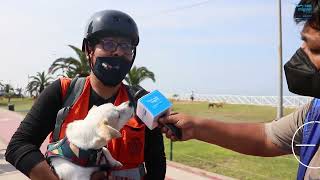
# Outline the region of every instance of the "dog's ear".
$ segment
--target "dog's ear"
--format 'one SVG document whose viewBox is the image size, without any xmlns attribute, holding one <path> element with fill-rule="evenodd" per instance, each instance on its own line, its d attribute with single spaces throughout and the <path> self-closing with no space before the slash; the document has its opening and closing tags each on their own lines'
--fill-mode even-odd
<svg viewBox="0 0 320 180">
<path fill-rule="evenodd" d="M 96 110 L 97 108 L 97 106 L 93 105 L 89 111 L 90 112 L 92 112 Z"/>
<path fill-rule="evenodd" d="M 73 140 L 77 139 L 78 140 L 80 136 L 78 135 L 82 133 L 79 133 L 79 130 L 83 128 L 81 126 L 82 120 L 76 120 L 70 123 L 68 123 L 66 130 L 66 135 L 69 139 L 73 139 Z"/>
<path fill-rule="evenodd" d="M 77 128 L 77 124 L 80 123 L 78 121 L 74 121 L 72 122 L 67 124 L 67 131 L 72 132 Z"/>
<path fill-rule="evenodd" d="M 111 139 L 120 137 L 122 136 L 120 132 L 114 128 L 108 125 L 107 122 L 108 121 L 104 121 L 100 123 L 99 124 L 98 131 L 99 129 L 99 135 L 103 138 L 107 140 L 111 140 Z"/>
<path fill-rule="evenodd" d="M 119 131 L 112 127 L 108 125 L 107 124 L 107 128 L 109 129 L 109 132 L 111 136 L 111 138 L 118 138 L 122 136 L 122 135 Z"/>
<path fill-rule="evenodd" d="M 97 113 L 98 109 L 98 107 L 94 105 L 93 105 L 91 109 L 89 111 L 86 117 L 87 118 L 95 117 Z"/>
<path fill-rule="evenodd" d="M 72 122 L 67 124 L 67 129 L 72 130 L 73 128 L 73 123 Z"/>
</svg>

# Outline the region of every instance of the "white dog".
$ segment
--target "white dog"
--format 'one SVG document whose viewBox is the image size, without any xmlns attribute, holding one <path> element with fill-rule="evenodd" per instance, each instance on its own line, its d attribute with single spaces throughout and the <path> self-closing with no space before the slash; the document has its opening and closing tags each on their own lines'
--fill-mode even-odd
<svg viewBox="0 0 320 180">
<path fill-rule="evenodd" d="M 54 170 L 61 180 L 88 180 L 93 172 L 99 169 L 98 165 L 100 164 L 107 163 L 111 167 L 122 167 L 121 163 L 113 158 L 107 148 L 104 148 L 111 139 L 121 137 L 121 133 L 119 131 L 133 115 L 134 111 L 133 107 L 130 107 L 129 102 L 125 102 L 118 106 L 115 106 L 110 103 L 99 106 L 93 106 L 84 120 L 78 120 L 68 124 L 66 131 L 66 138 L 51 146 L 51 148 L 47 151 L 48 157 Z M 103 156 L 104 155 L 106 160 L 101 162 Z M 84 155 L 84 160 L 80 158 Z M 94 162 L 87 162 L 90 160 Z M 61 151 L 66 151 L 62 153 Z"/>
</svg>

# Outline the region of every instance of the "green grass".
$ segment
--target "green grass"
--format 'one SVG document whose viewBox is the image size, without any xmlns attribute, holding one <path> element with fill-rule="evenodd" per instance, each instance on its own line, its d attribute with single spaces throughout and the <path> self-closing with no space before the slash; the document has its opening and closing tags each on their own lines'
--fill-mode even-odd
<svg viewBox="0 0 320 180">
<path fill-rule="evenodd" d="M 208 103 L 204 102 L 174 102 L 173 111 L 183 112 L 187 114 L 208 118 L 213 118 L 218 120 L 234 122 L 244 121 L 245 122 L 263 122 L 272 121 L 276 116 L 276 107 L 266 106 L 244 105 L 236 105 L 226 104 L 221 108 L 208 109 Z M 295 109 L 285 109 L 283 114 L 287 114 L 293 111 Z"/>
<path fill-rule="evenodd" d="M 10 102 L 10 104 L 14 104 L 15 111 L 20 113 L 24 115 L 29 111 L 34 101 L 32 98 L 12 98 Z M 8 99 L 4 98 L 0 98 L 0 108 L 8 109 Z"/>
<path fill-rule="evenodd" d="M 243 155 L 220 147 L 195 140 L 184 142 L 173 142 L 173 160 L 187 165 L 200 168 L 205 170 L 224 175 L 240 179 L 256 180 L 271 179 L 295 179 L 298 163 L 293 156 L 286 156 L 270 158 L 266 158 Z M 276 108 L 268 106 L 240 105 L 226 105 L 222 108 L 208 109 L 206 102 L 200 102 L 174 102 L 174 110 L 188 114 L 203 117 L 216 119 L 221 121 L 234 122 L 265 122 L 272 121 L 276 116 Z M 15 104 L 15 110 L 20 113 L 24 114 L 29 110 L 33 103 L 33 99 L 12 99 L 11 103 Z M 167 158 L 169 159 L 170 153 L 170 141 L 165 138 L 165 149 Z M 7 108 L 7 99 L 0 99 L 0 108 Z M 291 112 L 295 109 L 285 109 L 285 115 Z"/>
<path fill-rule="evenodd" d="M 295 179 L 298 163 L 293 156 L 287 156 L 268 158 L 257 157 L 245 155 L 240 154 L 217 146 L 194 140 L 184 142 L 173 142 L 173 161 L 179 162 L 184 164 L 220 174 L 240 179 L 256 180 L 273 179 Z M 165 138 L 166 155 L 168 160 L 170 155 L 170 141 Z"/>
<path fill-rule="evenodd" d="M 292 155 L 279 157 L 266 158 L 244 155 L 213 145 L 195 140 L 184 142 L 173 142 L 173 160 L 187 165 L 200 168 L 205 170 L 235 178 L 252 180 L 267 179 L 295 179 L 298 163 Z M 222 108 L 208 109 L 207 103 L 202 103 L 196 102 L 192 103 L 184 102 L 174 102 L 174 110 L 188 114 L 225 121 L 234 122 L 263 122 L 272 121 L 276 115 L 276 108 L 267 106 L 239 105 L 226 105 Z M 170 152 L 170 141 L 165 139 L 166 156 L 169 160 Z M 285 115 L 291 112 L 295 109 L 285 109 Z"/>
</svg>

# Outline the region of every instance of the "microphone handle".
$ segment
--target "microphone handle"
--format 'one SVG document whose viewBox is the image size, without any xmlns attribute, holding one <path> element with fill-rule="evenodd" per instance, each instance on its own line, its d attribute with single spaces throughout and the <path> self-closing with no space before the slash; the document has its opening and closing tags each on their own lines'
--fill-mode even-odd
<svg viewBox="0 0 320 180">
<path fill-rule="evenodd" d="M 172 131 L 174 135 L 175 136 L 179 139 L 183 138 L 182 137 L 182 133 L 181 129 L 177 127 L 173 124 L 171 123 L 166 123 L 168 124 L 163 124 L 163 125 Z"/>
</svg>

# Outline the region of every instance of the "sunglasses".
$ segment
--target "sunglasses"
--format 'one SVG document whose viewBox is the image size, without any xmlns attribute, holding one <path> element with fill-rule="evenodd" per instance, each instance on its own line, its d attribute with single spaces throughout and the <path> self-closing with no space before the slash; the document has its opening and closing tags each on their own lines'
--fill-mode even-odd
<svg viewBox="0 0 320 180">
<path fill-rule="evenodd" d="M 109 52 L 113 52 L 117 50 L 117 48 L 120 48 L 120 50 L 127 54 L 132 54 L 135 47 L 136 46 L 134 46 L 129 42 L 118 42 L 111 40 L 101 40 L 101 42 L 100 42 L 104 50 Z"/>
</svg>

